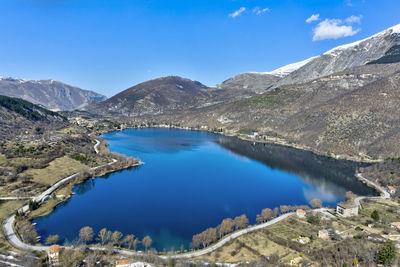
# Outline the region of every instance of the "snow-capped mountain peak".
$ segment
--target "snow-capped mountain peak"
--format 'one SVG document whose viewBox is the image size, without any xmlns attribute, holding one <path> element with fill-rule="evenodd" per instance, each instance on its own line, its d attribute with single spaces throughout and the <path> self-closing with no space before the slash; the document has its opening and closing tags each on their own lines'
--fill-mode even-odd
<svg viewBox="0 0 400 267">
<path fill-rule="evenodd" d="M 286 76 L 292 72 L 302 67 L 314 59 L 316 57 L 312 57 L 305 60 L 298 62 L 289 64 L 270 72 L 266 72 L 262 74 L 268 74 L 276 76 L 281 77 L 281 78 Z"/>
</svg>

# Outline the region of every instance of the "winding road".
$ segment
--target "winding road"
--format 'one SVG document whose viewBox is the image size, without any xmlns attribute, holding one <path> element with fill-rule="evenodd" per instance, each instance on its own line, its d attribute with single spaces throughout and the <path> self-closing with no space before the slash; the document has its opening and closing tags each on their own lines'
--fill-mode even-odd
<svg viewBox="0 0 400 267">
<path fill-rule="evenodd" d="M 289 213 L 283 214 L 267 222 L 249 227 L 235 232 L 227 236 L 216 243 L 204 249 L 187 253 L 164 256 L 158 256 L 163 259 L 174 258 L 176 259 L 197 257 L 214 251 L 234 239 L 245 234 L 264 228 L 279 222 L 295 214 L 293 211 Z M 13 226 L 15 219 L 15 214 L 9 218 L 3 226 L 3 230 L 7 238 L 12 245 L 19 249 L 27 251 L 49 251 L 49 246 L 36 246 L 23 243 L 18 237 L 14 231 Z M 354 201 L 357 206 L 361 207 L 360 201 L 367 198 L 381 198 L 383 199 L 390 198 L 390 194 L 375 183 L 363 177 L 360 173 L 355 174 L 359 179 L 380 191 L 383 195 L 376 197 L 357 197 Z M 38 202 L 42 202 L 46 198 L 63 184 L 77 176 L 79 173 L 74 174 L 62 179 L 45 191 L 33 199 Z M 114 252 L 128 256 L 133 256 L 144 255 L 140 252 L 136 252 L 120 249 L 114 249 Z M 323 208 L 321 209 L 316 209 L 317 212 L 321 212 L 330 217 L 335 217 L 326 211 L 328 210 Z M 91 168 L 91 170 L 113 164 L 118 161 L 113 158 L 112 162 L 106 164 Z M 100 145 L 100 141 L 96 139 L 96 143 L 93 147 L 97 154 L 99 153 L 98 145 Z M 90 247 L 91 250 L 96 250 L 100 251 L 105 250 L 105 248 L 99 247 Z M 28 210 L 28 205 L 26 205 L 20 209 L 24 212 Z"/>
<path fill-rule="evenodd" d="M 373 197 L 369 197 L 363 196 L 355 198 L 354 203 L 360 208 L 362 207 L 360 201 L 364 199 L 386 199 L 390 198 L 390 194 L 380 186 L 373 182 L 363 177 L 361 173 L 357 173 L 356 176 L 358 178 L 363 182 L 375 188 L 383 194 L 381 196 Z"/>
<path fill-rule="evenodd" d="M 35 246 L 23 243 L 18 237 L 14 231 L 13 226 L 15 219 L 15 215 L 8 218 L 3 226 L 3 231 L 5 236 L 12 245 L 22 250 L 31 251 L 39 250 L 40 251 L 46 251 L 50 248 L 47 246 Z M 36 202 L 40 203 L 50 196 L 50 195 L 62 185 L 75 177 L 81 173 L 75 173 L 58 181 L 52 186 L 42 193 L 37 196 L 32 198 Z M 93 167 L 88 170 L 93 170 L 117 163 L 117 159 L 111 159 L 113 160 L 109 163 L 94 167 Z M 96 143 L 94 147 L 97 154 L 99 153 L 98 148 L 99 142 L 96 138 Z M 30 206 L 26 205 L 19 210 L 23 212 L 28 210 Z"/>
</svg>

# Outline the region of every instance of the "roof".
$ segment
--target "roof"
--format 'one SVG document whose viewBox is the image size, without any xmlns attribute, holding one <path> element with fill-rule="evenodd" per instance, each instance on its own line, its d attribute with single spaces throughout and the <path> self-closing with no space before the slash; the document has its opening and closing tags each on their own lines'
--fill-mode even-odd
<svg viewBox="0 0 400 267">
<path fill-rule="evenodd" d="M 305 214 L 307 212 L 302 209 L 297 209 L 296 212 L 303 213 Z"/>
<path fill-rule="evenodd" d="M 116 260 L 116 265 L 122 265 L 131 264 L 131 260 L 129 259 L 119 259 L 121 260 Z"/>
<path fill-rule="evenodd" d="M 51 247 L 50 245 L 49 251 L 51 254 L 59 252 L 60 248 L 60 246 L 58 245 L 52 245 Z"/>
<path fill-rule="evenodd" d="M 355 203 L 351 202 L 352 203 L 345 202 L 341 202 L 336 205 L 345 209 L 353 208 L 357 208 L 357 205 Z"/>
<path fill-rule="evenodd" d="M 392 186 L 388 186 L 387 188 L 392 191 L 395 191 L 396 189 L 396 188 Z"/>
<path fill-rule="evenodd" d="M 400 222 L 392 222 L 391 225 L 397 227 L 399 227 L 400 226 Z"/>
</svg>

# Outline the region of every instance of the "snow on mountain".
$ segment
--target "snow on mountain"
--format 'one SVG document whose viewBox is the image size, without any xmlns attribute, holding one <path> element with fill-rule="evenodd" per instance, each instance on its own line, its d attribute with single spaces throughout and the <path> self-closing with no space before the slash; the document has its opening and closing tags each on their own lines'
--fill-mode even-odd
<svg viewBox="0 0 400 267">
<path fill-rule="evenodd" d="M 312 57 L 305 60 L 298 62 L 286 65 L 273 71 L 269 72 L 261 73 L 264 74 L 268 74 L 276 76 L 281 77 L 281 78 L 286 76 L 292 72 L 302 67 L 308 63 L 316 57 Z"/>
</svg>

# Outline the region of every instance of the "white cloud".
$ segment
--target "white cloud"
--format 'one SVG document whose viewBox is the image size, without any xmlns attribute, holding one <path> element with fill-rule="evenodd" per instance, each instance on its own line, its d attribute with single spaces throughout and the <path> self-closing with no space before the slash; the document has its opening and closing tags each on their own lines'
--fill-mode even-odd
<svg viewBox="0 0 400 267">
<path fill-rule="evenodd" d="M 361 22 L 362 17 L 363 17 L 362 15 L 356 16 L 353 15 L 349 17 L 345 20 L 347 22 L 345 23 L 351 24 L 355 23 L 360 24 Z"/>
<path fill-rule="evenodd" d="M 338 19 L 325 19 L 325 20 L 321 22 L 314 28 L 314 32 L 313 41 L 323 40 L 328 39 L 337 39 L 345 37 L 352 36 L 356 34 L 361 30 L 359 29 L 355 29 L 350 25 L 345 25 L 342 20 Z"/>
<path fill-rule="evenodd" d="M 268 8 L 264 8 L 256 7 L 253 9 L 253 13 L 255 13 L 257 15 L 261 15 L 261 14 L 269 12 L 271 10 Z"/>
<path fill-rule="evenodd" d="M 320 15 L 318 14 L 314 14 L 312 15 L 308 18 L 306 19 L 306 23 L 309 23 L 320 20 Z"/>
<path fill-rule="evenodd" d="M 245 11 L 246 11 L 246 8 L 245 7 L 241 7 L 241 8 L 230 14 L 229 15 L 230 17 L 235 18 L 239 16 Z"/>
<path fill-rule="evenodd" d="M 347 0 L 345 1 L 347 6 L 352 7 L 353 7 L 352 1 L 351 0 Z"/>
</svg>

